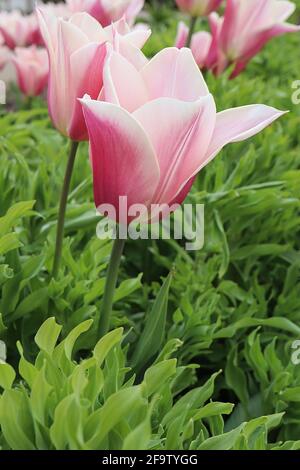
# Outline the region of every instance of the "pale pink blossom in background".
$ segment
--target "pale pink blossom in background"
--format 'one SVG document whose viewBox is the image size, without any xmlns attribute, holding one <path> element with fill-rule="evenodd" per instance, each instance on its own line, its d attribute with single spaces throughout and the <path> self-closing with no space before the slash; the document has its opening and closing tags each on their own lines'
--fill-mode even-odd
<svg viewBox="0 0 300 470">
<path fill-rule="evenodd" d="M 29 45 L 33 43 L 33 37 L 35 33 L 37 26 L 36 20 L 33 15 L 29 15 L 25 16 L 20 13 L 20 11 L 16 10 L 17 11 L 7 12 L 2 11 L 0 14 L 0 31 L 4 39 L 5 43 L 10 49 L 14 49 L 16 47 L 21 46 L 21 47 Z"/>
<path fill-rule="evenodd" d="M 126 196 L 128 206 L 143 204 L 148 210 L 152 204 L 165 204 L 170 205 L 182 202 L 191 188 L 195 175 L 217 155 L 226 144 L 244 140 L 256 134 L 282 115 L 281 111 L 261 104 L 229 109 L 217 114 L 215 102 L 189 49 L 166 48 L 160 52 L 138 71 L 128 60 L 112 50 L 105 64 L 103 76 L 105 103 L 85 97 L 81 101 L 89 134 L 91 162 L 92 161 L 95 203 L 97 207 L 103 204 L 112 204 L 118 215 L 119 203 L 119 196 Z"/>
<path fill-rule="evenodd" d="M 217 9 L 221 4 L 223 0 L 176 0 L 177 5 L 180 10 L 190 15 L 195 17 L 200 16 L 206 16 Z"/>
<path fill-rule="evenodd" d="M 144 5 L 144 0 L 67 0 L 68 8 L 73 12 L 86 12 L 97 19 L 103 26 L 107 26 L 116 21 L 124 17 L 128 24 L 132 25 L 142 9 Z"/>
<path fill-rule="evenodd" d="M 202 31 L 192 34 L 191 49 L 199 67 L 205 69 L 211 69 L 215 75 L 221 75 L 229 66 L 233 66 L 232 79 L 244 70 L 248 63 L 264 46 L 272 38 L 286 33 L 300 31 L 300 26 L 284 22 L 295 11 L 295 5 L 291 2 L 284 0 L 227 0 L 224 17 L 220 17 L 216 12 L 210 13 L 209 18 L 210 32 Z M 175 45 L 180 48 L 186 45 L 189 33 L 189 29 L 184 22 L 179 22 Z"/>
<path fill-rule="evenodd" d="M 79 13 L 72 15 L 68 21 L 46 13 L 42 10 L 38 10 L 39 22 L 43 38 L 49 54 L 50 66 L 50 73 L 48 91 L 48 102 L 49 112 L 55 127 L 63 134 L 68 136 L 72 139 L 78 141 L 88 139 L 87 132 L 81 106 L 77 98 L 82 98 L 86 93 L 96 100 L 102 92 L 103 82 L 102 75 L 104 62 L 108 47 L 112 47 L 134 64 L 138 69 L 148 61 L 140 50 L 152 32 L 143 30 L 131 31 L 124 19 L 104 29 L 97 20 L 86 13 Z"/>
<path fill-rule="evenodd" d="M 300 27 L 286 22 L 295 10 L 295 4 L 289 1 L 283 0 L 237 0 L 227 0 L 224 18 L 218 18 L 216 14 L 211 18 L 213 40 L 215 44 L 215 63 L 210 64 L 217 76 L 224 71 L 229 65 L 234 65 L 234 69 L 231 76 L 233 78 L 243 71 L 249 62 L 265 45 L 269 41 L 273 38 L 291 32 L 296 32 L 300 31 Z"/>
<path fill-rule="evenodd" d="M 20 90 L 27 96 L 37 96 L 41 94 L 47 86 L 49 69 L 48 56 L 46 49 L 39 49 L 34 45 L 24 48 L 16 48 L 12 60 L 15 66 L 17 75 L 17 80 Z"/>
</svg>

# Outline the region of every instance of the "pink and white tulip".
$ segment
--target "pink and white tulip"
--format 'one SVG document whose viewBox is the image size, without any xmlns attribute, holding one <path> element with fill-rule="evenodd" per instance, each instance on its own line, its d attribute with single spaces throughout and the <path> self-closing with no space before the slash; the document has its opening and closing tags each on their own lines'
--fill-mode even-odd
<svg viewBox="0 0 300 470">
<path fill-rule="evenodd" d="M 128 24 L 132 25 L 142 9 L 144 5 L 144 0 L 67 0 L 67 4 L 72 12 L 81 12 L 85 11 L 98 20 L 102 26 L 107 26 L 116 21 L 124 17 Z"/>
<path fill-rule="evenodd" d="M 50 16 L 50 15 L 54 16 L 58 18 L 62 18 L 66 20 L 70 18 L 72 14 L 68 7 L 65 3 L 55 3 L 49 2 L 46 4 L 42 3 L 38 3 L 38 8 L 42 10 L 44 14 Z M 38 45 L 43 46 L 44 44 L 39 25 L 36 11 L 29 16 L 32 16 L 32 21 L 35 26 L 32 39 L 32 43 Z"/>
<path fill-rule="evenodd" d="M 81 101 L 89 134 L 91 159 L 92 163 L 95 201 L 97 207 L 103 204 L 111 204 L 119 214 L 119 196 L 127 196 L 127 205 L 142 204 L 148 208 L 153 204 L 171 204 L 182 203 L 190 189 L 195 175 L 217 155 L 226 144 L 244 140 L 256 134 L 282 115 L 277 109 L 260 104 L 231 109 L 217 113 L 215 102 L 189 49 L 168 48 L 163 50 L 139 70 L 117 52 L 111 52 L 104 69 L 104 96 L 106 103 L 85 97 Z M 131 213 L 127 219 L 135 218 Z"/>
<path fill-rule="evenodd" d="M 206 16 L 217 9 L 219 7 L 223 0 L 176 0 L 177 5 L 180 10 L 194 17 L 202 16 Z"/>
<path fill-rule="evenodd" d="M 3 37 L 6 44 L 10 49 L 14 49 L 16 47 L 23 47 L 32 44 L 34 40 L 33 37 L 35 33 L 37 27 L 37 23 L 35 19 L 32 15 L 24 16 L 17 10 L 10 12 L 0 12 L 0 31 Z"/>
<path fill-rule="evenodd" d="M 68 21 L 48 14 L 43 11 L 38 10 L 39 22 L 43 38 L 49 54 L 50 72 L 48 91 L 48 102 L 49 112 L 55 127 L 63 134 L 76 141 L 86 140 L 88 136 L 81 106 L 78 100 L 87 93 L 95 100 L 99 97 L 103 84 L 102 75 L 104 62 L 107 51 L 106 43 L 112 40 L 113 46 L 139 66 L 143 65 L 147 61 L 139 49 L 149 37 L 150 32 L 141 31 L 131 32 L 128 26 L 123 21 L 112 27 L 105 29 L 92 17 L 86 13 L 79 13 L 72 15 Z"/>
<path fill-rule="evenodd" d="M 13 62 L 16 68 L 18 84 L 22 92 L 27 96 L 31 97 L 40 95 L 47 86 L 49 69 L 48 56 L 46 49 L 38 49 L 35 45 L 25 48 L 16 48 L 14 57 L 13 58 Z"/>
<path fill-rule="evenodd" d="M 287 33 L 300 31 L 300 27 L 286 22 L 295 10 L 295 6 L 292 2 L 284 0 L 239 0 L 227 0 L 224 18 L 218 18 L 216 14 L 210 19 L 213 26 L 212 33 L 216 47 L 215 52 L 215 64 L 211 64 L 217 76 L 224 71 L 229 65 L 235 65 L 231 78 L 235 77 L 244 70 L 248 63 L 265 45 L 269 41 L 273 38 Z"/>
<path fill-rule="evenodd" d="M 284 22 L 295 11 L 295 4 L 285 0 L 247 0 L 227 0 L 225 15 L 221 18 L 215 11 L 209 15 L 210 33 L 203 31 L 193 34 L 191 42 L 191 49 L 198 66 L 205 69 L 211 69 L 217 76 L 224 72 L 229 66 L 235 66 L 230 78 L 234 78 L 244 70 L 248 63 L 264 46 L 272 38 L 286 33 L 300 31 L 300 26 Z M 185 46 L 189 35 L 189 29 L 184 23 L 179 22 L 175 45 L 180 48 Z"/>
</svg>

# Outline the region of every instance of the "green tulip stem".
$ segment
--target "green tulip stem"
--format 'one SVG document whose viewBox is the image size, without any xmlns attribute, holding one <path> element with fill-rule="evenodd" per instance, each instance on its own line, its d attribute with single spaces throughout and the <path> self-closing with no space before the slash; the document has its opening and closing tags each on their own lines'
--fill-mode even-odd
<svg viewBox="0 0 300 470">
<path fill-rule="evenodd" d="M 68 197 L 71 179 L 73 171 L 75 159 L 79 143 L 80 142 L 71 141 L 70 150 L 66 170 L 62 189 L 59 208 L 57 226 L 56 239 L 55 252 L 52 273 L 52 277 L 56 278 L 58 274 L 60 265 L 63 243 L 64 232 L 65 216 Z"/>
<path fill-rule="evenodd" d="M 197 17 L 193 16 L 191 16 L 189 31 L 189 34 L 187 40 L 186 47 L 189 48 L 190 48 L 192 40 L 193 35 L 195 30 L 195 28 L 197 21 Z"/>
<path fill-rule="evenodd" d="M 115 239 L 108 267 L 105 288 L 100 312 L 100 316 L 98 322 L 98 338 L 100 338 L 108 332 L 110 324 L 110 319 L 112 310 L 113 302 L 114 295 L 117 282 L 118 272 L 120 264 L 121 258 L 125 243 L 125 240 L 117 238 Z"/>
</svg>

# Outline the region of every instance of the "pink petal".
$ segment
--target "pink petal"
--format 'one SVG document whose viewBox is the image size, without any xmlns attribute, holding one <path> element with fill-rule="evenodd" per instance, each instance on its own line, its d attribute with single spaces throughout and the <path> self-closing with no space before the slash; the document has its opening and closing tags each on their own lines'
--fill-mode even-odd
<svg viewBox="0 0 300 470">
<path fill-rule="evenodd" d="M 124 37 L 128 42 L 134 46 L 139 49 L 142 49 L 145 44 L 151 35 L 151 29 L 144 27 L 146 28 L 137 28 L 137 27 L 129 33 L 125 35 L 124 36 Z"/>
<path fill-rule="evenodd" d="M 125 58 L 138 70 L 142 69 L 148 62 L 148 60 L 141 50 L 130 42 L 128 40 L 128 36 L 119 36 L 118 41 L 118 52 Z"/>
<path fill-rule="evenodd" d="M 275 21 L 278 22 L 283 22 L 291 16 L 294 12 L 296 8 L 295 4 L 289 1 L 283 0 L 278 0 L 275 2 L 273 2 L 272 7 L 272 15 Z"/>
<path fill-rule="evenodd" d="M 281 23 L 283 24 L 278 24 L 267 30 L 259 34 L 254 35 L 248 42 L 241 57 L 237 61 L 236 66 L 231 76 L 232 79 L 237 76 L 246 66 L 251 59 L 253 57 L 260 52 L 260 51 L 265 45 L 269 41 L 273 38 L 282 35 L 286 33 L 296 32 L 300 32 L 300 26 L 287 23 Z"/>
<path fill-rule="evenodd" d="M 103 28 L 110 42 L 113 42 L 113 38 L 115 33 L 117 33 L 122 36 L 123 36 L 126 41 L 140 50 L 143 47 L 151 35 L 151 29 L 147 26 L 142 27 L 142 28 L 138 25 L 132 29 L 129 26 L 123 17 L 122 19 L 114 23 L 113 22 L 110 26 Z"/>
<path fill-rule="evenodd" d="M 222 30 L 223 20 L 217 13 L 211 13 L 209 16 L 209 22 L 211 33 L 212 38 L 210 47 L 207 56 L 205 63 L 206 68 L 211 69 L 214 71 L 218 68 L 223 70 L 226 66 L 224 63 L 224 60 L 222 60 L 222 52 L 220 48 L 219 41 L 220 35 Z"/>
<path fill-rule="evenodd" d="M 127 21 L 131 24 L 133 24 L 135 19 L 143 8 L 145 1 L 146 0 L 131 0 L 130 4 L 127 9 L 125 14 Z"/>
<path fill-rule="evenodd" d="M 234 79 L 235 78 L 241 73 L 244 71 L 248 64 L 249 60 L 240 60 L 235 63 L 235 67 L 234 67 L 233 71 L 230 76 L 230 79 Z"/>
<path fill-rule="evenodd" d="M 184 22 L 180 21 L 178 24 L 177 30 L 177 34 L 175 42 L 175 48 L 176 46 L 179 50 L 180 49 L 186 46 L 187 38 L 188 40 L 189 29 Z"/>
<path fill-rule="evenodd" d="M 215 129 L 211 141 L 211 143 L 207 151 L 204 164 L 205 165 L 217 155 L 226 144 L 233 142 L 237 142 L 245 140 L 255 135 L 265 128 L 285 113 L 274 108 L 267 106 L 258 104 L 234 108 L 218 113 Z"/>
<path fill-rule="evenodd" d="M 133 65 L 118 53 L 112 52 L 105 65 L 103 77 L 105 100 L 112 103 L 118 104 L 130 112 L 133 111 L 148 101 L 147 90 L 140 74 Z"/>
<path fill-rule="evenodd" d="M 1 26 L 0 27 L 0 32 L 2 36 L 4 39 L 5 43 L 10 49 L 14 49 L 16 47 L 16 43 L 14 39 L 8 31 L 6 31 L 6 29 Z"/>
<path fill-rule="evenodd" d="M 239 0 L 228 0 L 226 6 L 223 25 L 220 39 L 220 43 L 224 52 L 228 55 L 231 60 L 238 59 L 247 62 L 256 54 L 260 51 L 265 44 L 273 37 L 288 32 L 299 31 L 299 26 L 282 23 L 293 13 L 295 6 L 290 2 L 286 1 L 262 0 L 258 0 L 246 2 Z"/>
<path fill-rule="evenodd" d="M 51 60 L 53 59 L 54 53 L 57 47 L 58 19 L 53 15 L 51 15 L 44 10 L 45 9 L 36 8 L 36 12 L 40 30 L 41 35 L 46 46 Z"/>
<path fill-rule="evenodd" d="M 87 139 L 87 131 L 82 111 L 82 107 L 80 103 L 77 99 L 83 97 L 86 93 L 93 99 L 97 99 L 103 86 L 102 79 L 104 63 L 106 55 L 106 44 L 101 44 L 90 43 L 72 54 L 70 58 L 70 66 L 72 74 L 72 81 L 69 91 L 71 95 L 72 105 L 72 114 L 68 131 L 69 136 L 74 140 L 78 141 Z"/>
<path fill-rule="evenodd" d="M 149 206 L 158 183 L 160 172 L 154 150 L 145 132 L 138 122 L 128 113 L 123 109 L 113 104 L 83 99 L 82 103 L 90 140 L 90 149 L 93 169 L 95 202 L 97 207 L 102 204 L 112 204 L 117 211 L 119 207 L 119 196 L 127 196 L 128 206 L 139 203 Z"/>
<path fill-rule="evenodd" d="M 111 24 L 112 20 L 112 19 L 108 11 L 103 6 L 101 1 L 94 1 L 88 10 L 90 15 L 97 19 L 102 26 L 105 27 Z"/>
<path fill-rule="evenodd" d="M 81 12 L 75 14 L 71 16 L 69 23 L 75 25 L 81 32 L 85 34 L 88 39 L 93 42 L 104 43 L 107 39 L 107 35 L 104 29 L 98 21 L 90 15 L 85 12 Z"/>
<path fill-rule="evenodd" d="M 174 204 L 179 204 L 179 205 L 183 203 L 190 191 L 195 180 L 196 176 L 194 176 L 186 183 L 180 191 L 171 202 L 169 205 L 171 206 Z"/>
<path fill-rule="evenodd" d="M 212 42 L 212 38 L 211 34 L 205 31 L 201 31 L 193 35 L 191 46 L 191 49 L 193 53 L 195 60 L 197 64 L 200 68 L 204 67 L 209 53 Z"/>
<path fill-rule="evenodd" d="M 125 14 L 128 7 L 131 2 L 131 0 L 126 0 L 112 1 L 104 0 L 106 1 L 101 0 L 103 1 L 94 2 L 99 4 L 100 4 L 102 9 L 103 9 L 104 13 L 109 21 L 109 23 L 121 19 Z M 101 22 L 102 26 L 106 26 L 107 24 Z M 93 12 L 92 15 L 94 16 Z"/>
<path fill-rule="evenodd" d="M 129 34 L 131 30 L 125 19 L 126 18 L 121 18 L 121 19 L 115 22 L 110 24 L 110 25 L 105 27 L 104 30 L 107 36 L 109 41 L 112 42 L 114 32 L 116 31 L 117 32 L 121 35 Z"/>
<path fill-rule="evenodd" d="M 75 25 L 70 22 L 59 20 L 60 25 L 62 34 L 62 39 L 64 46 L 64 52 L 69 55 L 90 42 L 87 36 Z"/>
<path fill-rule="evenodd" d="M 300 25 L 296 25 L 288 23 L 281 23 L 283 24 L 278 24 L 273 27 L 272 29 L 267 32 L 268 37 L 269 36 L 267 40 L 273 37 L 276 37 L 284 34 L 287 33 L 299 32 L 300 30 Z"/>
<path fill-rule="evenodd" d="M 208 88 L 198 67 L 194 59 L 190 49 L 185 48 L 181 49 L 173 48 L 166 48 L 157 54 L 141 71 L 149 92 L 150 98 L 154 99 L 162 97 L 176 98 L 185 101 L 194 101 L 208 94 Z"/>
<path fill-rule="evenodd" d="M 220 32 L 220 40 L 223 50 L 226 51 L 230 46 L 230 42 L 235 33 L 235 29 L 237 25 L 238 13 L 239 4 L 238 0 L 227 0 L 222 28 Z"/>
<path fill-rule="evenodd" d="M 162 98 L 148 103 L 134 113 L 134 117 L 141 123 L 154 147 L 160 167 L 161 175 L 159 185 L 154 198 L 155 203 L 169 203 L 180 191 L 185 183 L 196 173 L 206 154 L 215 125 L 216 113 L 215 105 L 212 95 L 207 95 L 196 102 L 188 103 L 168 98 Z"/>
</svg>

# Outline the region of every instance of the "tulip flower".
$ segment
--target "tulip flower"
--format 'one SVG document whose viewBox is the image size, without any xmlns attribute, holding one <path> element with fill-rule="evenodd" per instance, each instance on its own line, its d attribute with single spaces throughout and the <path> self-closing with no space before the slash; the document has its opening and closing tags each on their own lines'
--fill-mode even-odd
<svg viewBox="0 0 300 470">
<path fill-rule="evenodd" d="M 41 33 L 49 55 L 50 74 L 49 78 L 48 97 L 49 112 L 54 125 L 60 132 L 75 141 L 85 140 L 87 135 L 81 108 L 78 104 L 77 99 L 87 92 L 97 99 L 102 87 L 102 69 L 106 53 L 105 38 L 101 28 L 96 21 L 84 13 L 75 15 L 68 21 L 47 14 L 42 10 L 38 10 L 38 15 Z"/>
<path fill-rule="evenodd" d="M 239 0 L 227 0 L 224 18 L 218 18 L 216 14 L 211 18 L 213 40 L 216 48 L 215 53 L 215 63 L 210 63 L 216 75 L 220 74 L 229 66 L 234 65 L 234 69 L 232 73 L 231 78 L 235 77 L 243 71 L 249 62 L 265 45 L 269 41 L 273 38 L 287 33 L 300 31 L 300 27 L 286 22 L 295 10 L 295 5 L 291 2 L 283 0 Z"/>
<path fill-rule="evenodd" d="M 217 113 L 215 102 L 189 49 L 168 48 L 160 52 L 142 68 L 138 70 L 126 59 L 116 52 L 111 52 L 105 65 L 103 77 L 105 103 L 84 97 L 81 101 L 89 134 L 95 203 L 99 211 L 106 211 L 102 205 L 114 207 L 118 222 L 126 223 L 134 219 L 134 213 L 129 210 L 137 205 L 144 208 L 149 216 L 147 220 L 152 221 L 152 208 L 155 207 L 154 216 L 157 217 L 156 206 L 168 206 L 170 211 L 174 210 L 174 204 L 182 203 L 189 191 L 197 173 L 215 157 L 226 144 L 244 140 L 256 134 L 284 114 L 276 109 L 259 104 L 230 109 Z M 110 261 L 98 327 L 99 336 L 105 333 L 108 329 L 118 268 L 124 243 L 121 237 L 116 239 Z M 126 215 L 119 206 L 120 197 L 125 197 L 129 209 Z M 147 214 L 142 210 L 142 219 Z"/>
<path fill-rule="evenodd" d="M 217 9 L 219 7 L 223 0 L 176 0 L 176 4 L 181 11 L 189 14 L 194 17 L 206 16 Z"/>
<path fill-rule="evenodd" d="M 144 63 L 145 59 L 139 48 L 143 46 L 151 31 L 138 30 L 132 33 L 125 21 L 121 21 L 113 27 L 103 28 L 96 20 L 86 13 L 77 13 L 67 20 L 49 15 L 43 10 L 39 10 L 38 13 L 41 32 L 49 54 L 50 68 L 50 75 L 48 93 L 48 100 L 49 112 L 55 127 L 63 134 L 75 141 L 87 140 L 87 133 L 81 107 L 77 99 L 86 93 L 96 100 L 102 88 L 102 71 L 107 48 L 105 43 L 111 41 L 118 50 L 133 61 Z"/>
<path fill-rule="evenodd" d="M 139 71 L 121 55 L 112 51 L 104 67 L 104 94 L 106 102 L 102 102 L 85 98 L 81 100 L 89 134 L 91 158 L 93 169 L 95 202 L 97 207 L 103 204 L 111 204 L 118 209 L 119 195 L 128 197 L 128 206 L 138 203 L 150 208 L 151 204 L 169 204 L 181 198 L 191 179 L 229 143 L 244 140 L 257 133 L 280 116 L 282 112 L 264 105 L 253 105 L 236 108 L 217 113 L 215 103 L 189 49 L 167 48 L 159 53 Z"/>
<path fill-rule="evenodd" d="M 16 47 L 21 47 L 31 45 L 33 40 L 33 36 L 36 28 L 36 22 L 31 15 L 23 16 L 18 10 L 10 12 L 0 12 L 0 31 L 3 37 L 6 44 L 10 49 L 14 49 Z"/>
<path fill-rule="evenodd" d="M 139 70 L 147 61 L 140 50 L 149 36 L 150 31 L 141 30 L 131 31 L 126 22 L 122 20 L 112 26 L 103 28 L 97 20 L 86 13 L 76 13 L 66 20 L 47 13 L 42 9 L 38 9 L 38 16 L 42 36 L 48 51 L 50 67 L 48 90 L 48 108 L 54 126 L 64 135 L 69 137 L 72 141 L 61 198 L 58 222 L 53 272 L 53 276 L 57 277 L 61 255 L 65 213 L 70 182 L 79 141 L 87 140 L 88 136 L 81 105 L 78 99 L 87 93 L 95 100 L 102 94 L 103 80 L 102 76 L 104 62 L 107 53 L 108 43 L 126 57 Z"/>
<path fill-rule="evenodd" d="M 16 48 L 14 57 L 13 58 L 13 62 L 16 68 L 18 84 L 22 92 L 29 97 L 37 96 L 42 93 L 46 86 L 48 81 L 48 76 L 49 68 L 47 51 L 44 49 L 38 49 L 35 45 L 27 48 Z"/>
<path fill-rule="evenodd" d="M 81 12 L 85 11 L 98 20 L 102 26 L 107 26 L 123 17 L 125 18 L 128 24 L 132 25 L 140 11 L 141 11 L 144 5 L 144 0 L 68 0 L 67 3 L 71 12 Z"/>
</svg>

